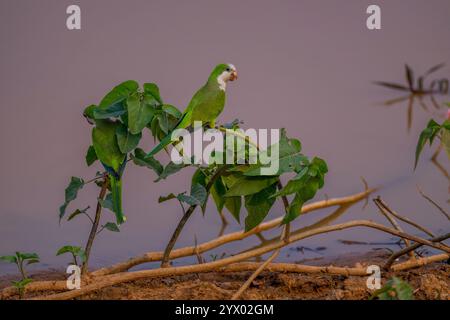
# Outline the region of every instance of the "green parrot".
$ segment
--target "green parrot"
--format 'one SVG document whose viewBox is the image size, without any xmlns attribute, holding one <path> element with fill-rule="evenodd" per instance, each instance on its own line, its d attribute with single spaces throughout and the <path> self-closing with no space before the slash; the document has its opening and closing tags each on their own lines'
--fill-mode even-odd
<svg viewBox="0 0 450 320">
<path fill-rule="evenodd" d="M 192 98 L 188 106 L 181 117 L 178 123 L 172 130 L 188 128 L 196 121 L 201 121 L 204 123 L 208 123 L 211 128 L 215 127 L 215 123 L 216 119 L 223 110 L 225 103 L 225 94 L 226 86 L 228 81 L 233 81 L 237 79 L 237 72 L 235 66 L 231 64 L 219 64 L 214 69 L 210 75 L 205 85 L 196 92 Z M 171 133 L 170 133 L 164 137 L 156 147 L 147 154 L 147 157 L 151 157 L 172 143 L 171 138 Z"/>
</svg>

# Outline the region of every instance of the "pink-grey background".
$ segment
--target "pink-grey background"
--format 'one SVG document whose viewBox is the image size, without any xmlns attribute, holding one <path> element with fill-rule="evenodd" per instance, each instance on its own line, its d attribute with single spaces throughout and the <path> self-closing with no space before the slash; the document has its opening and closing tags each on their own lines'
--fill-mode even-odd
<svg viewBox="0 0 450 320">
<path fill-rule="evenodd" d="M 387 108 L 378 104 L 398 94 L 371 84 L 373 80 L 404 81 L 403 65 L 408 62 L 418 73 L 439 62 L 450 62 L 450 0 L 410 1 L 219 1 L 57 0 L 0 0 L 0 147 L 2 151 L 0 166 L 0 255 L 18 250 L 39 252 L 43 262 L 35 268 L 65 265 L 67 258 L 54 256 L 56 249 L 63 244 L 83 245 L 88 233 L 88 220 L 81 218 L 58 226 L 58 209 L 70 176 L 92 177 L 100 167 L 87 168 L 84 162 L 85 152 L 90 143 L 90 127 L 80 114 L 86 105 L 96 103 L 115 85 L 127 79 L 158 83 L 164 100 L 183 109 L 195 91 L 203 84 L 214 64 L 229 61 L 238 67 L 239 80 L 229 85 L 227 105 L 219 121 L 224 122 L 239 118 L 250 128 L 286 128 L 289 135 L 301 138 L 305 154 L 319 156 L 327 160 L 330 169 L 325 187 L 316 198 L 340 196 L 361 191 L 360 176 L 364 176 L 370 184 L 385 186 L 378 193 L 396 210 L 435 230 L 448 229 L 448 224 L 416 191 L 417 183 L 437 201 L 445 205 L 448 198 L 448 181 L 428 159 L 432 151 L 426 148 L 417 172 L 412 170 L 414 152 L 418 134 L 431 116 L 441 122 L 443 112 L 426 113 L 416 104 L 412 131 L 406 132 L 406 103 Z M 155 184 L 153 171 L 131 165 L 125 170 L 123 203 L 128 219 L 121 233 L 102 233 L 95 244 L 91 261 L 94 266 L 109 264 L 146 251 L 163 249 L 181 214 L 177 203 L 157 204 L 157 197 L 172 192 L 182 192 L 189 188 L 189 170 Z M 368 247 L 347 247 L 339 245 L 336 240 L 390 241 L 388 235 L 357 228 L 351 231 L 309 239 L 297 245 L 312 247 L 326 246 L 330 255 Z M 211 204 L 205 218 L 196 213 L 181 236 L 178 246 L 194 244 L 194 234 L 200 243 L 216 236 L 220 228 L 220 219 Z M 383 221 L 370 201 L 365 211 L 359 203 L 336 221 L 360 218 Z M 82 12 L 82 31 L 66 30 L 66 6 L 78 3 Z M 368 4 L 379 4 L 382 11 L 382 30 L 370 31 L 365 27 Z M 95 206 L 96 188 L 91 186 L 82 190 L 80 197 L 70 208 Z M 259 242 L 255 238 L 215 250 L 229 254 Z M 280 259 L 297 260 L 318 255 L 311 253 L 304 255 L 286 250 Z M 299 218 L 295 226 L 307 225 L 331 210 Z M 229 217 L 228 232 L 241 227 Z M 152 141 L 147 135 L 141 146 L 145 149 L 152 147 Z M 13 272 L 13 267 L 0 263 L 0 272 Z M 271 217 L 281 214 L 282 208 L 278 203 L 272 211 Z M 450 65 L 435 76 L 450 76 Z M 448 170 L 448 162 L 443 153 L 439 159 Z"/>
</svg>

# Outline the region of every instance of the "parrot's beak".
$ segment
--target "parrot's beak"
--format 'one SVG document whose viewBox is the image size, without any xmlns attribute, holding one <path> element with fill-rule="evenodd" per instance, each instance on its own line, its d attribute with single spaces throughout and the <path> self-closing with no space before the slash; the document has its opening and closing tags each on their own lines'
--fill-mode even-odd
<svg viewBox="0 0 450 320">
<path fill-rule="evenodd" d="M 231 74 L 230 79 L 230 81 L 233 81 L 239 78 L 238 77 L 237 71 L 233 71 Z"/>
</svg>

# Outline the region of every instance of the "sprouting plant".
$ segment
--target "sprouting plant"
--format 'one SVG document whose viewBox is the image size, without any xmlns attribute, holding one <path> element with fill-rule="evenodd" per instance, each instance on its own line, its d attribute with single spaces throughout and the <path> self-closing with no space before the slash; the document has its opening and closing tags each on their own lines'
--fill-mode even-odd
<svg viewBox="0 0 450 320">
<path fill-rule="evenodd" d="M 22 298 L 24 293 L 25 288 L 27 284 L 33 281 L 32 279 L 28 278 L 27 273 L 25 269 L 25 265 L 28 265 L 40 262 L 39 254 L 33 253 L 16 252 L 15 255 L 0 256 L 0 260 L 2 260 L 11 263 L 16 264 L 21 275 L 22 279 L 18 281 L 12 281 L 12 283 L 18 290 L 20 298 Z"/>
<path fill-rule="evenodd" d="M 392 300 L 414 300 L 414 296 L 412 287 L 406 282 L 396 277 L 392 277 L 381 289 L 375 291 L 369 299 Z"/>
<path fill-rule="evenodd" d="M 77 246 L 73 246 L 67 245 L 62 247 L 57 251 L 56 256 L 62 255 L 63 254 L 70 253 L 72 257 L 72 264 L 76 265 L 80 265 L 79 264 L 78 258 L 79 258 L 81 263 L 84 263 L 86 259 L 86 255 L 84 250 L 81 247 Z"/>
<path fill-rule="evenodd" d="M 7 262 L 16 264 L 21 275 L 23 279 L 28 278 L 27 275 L 25 268 L 25 265 L 29 265 L 31 264 L 38 263 L 40 259 L 38 255 L 39 254 L 33 253 L 16 252 L 15 255 L 1 256 L 0 255 L 0 260 L 6 261 Z"/>
<path fill-rule="evenodd" d="M 19 297 L 21 300 L 24 296 L 25 289 L 26 285 L 32 282 L 33 280 L 29 278 L 26 278 L 19 281 L 12 281 L 13 286 L 17 288 L 19 295 Z"/>
<path fill-rule="evenodd" d="M 407 128 L 410 129 L 412 124 L 413 110 L 413 106 L 416 99 L 422 108 L 427 112 L 429 109 L 423 97 L 429 97 L 432 104 L 435 109 L 441 109 L 441 104 L 437 102 L 435 95 L 447 95 L 449 92 L 449 81 L 447 78 L 435 79 L 428 83 L 427 81 L 428 76 L 443 68 L 446 64 L 442 63 L 432 67 L 422 75 L 416 78 L 415 78 L 413 69 L 407 65 L 405 65 L 405 72 L 406 84 L 401 84 L 382 81 L 375 81 L 374 83 L 378 85 L 402 92 L 407 93 L 407 95 L 385 101 L 384 105 L 389 106 L 408 100 L 407 119 Z"/>
<path fill-rule="evenodd" d="M 419 158 L 422 151 L 427 142 L 431 146 L 436 138 L 437 137 L 445 148 L 448 156 L 450 159 L 450 119 L 445 120 L 442 124 L 437 123 L 435 120 L 431 119 L 428 123 L 426 128 L 422 131 L 419 137 L 416 149 L 415 156 L 415 161 L 414 168 L 416 168 L 418 163 Z"/>
</svg>

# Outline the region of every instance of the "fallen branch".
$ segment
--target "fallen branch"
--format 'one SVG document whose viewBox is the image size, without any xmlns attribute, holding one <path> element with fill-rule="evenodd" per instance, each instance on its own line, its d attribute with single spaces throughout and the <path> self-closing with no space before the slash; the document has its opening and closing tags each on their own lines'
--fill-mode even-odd
<svg viewBox="0 0 450 320">
<path fill-rule="evenodd" d="M 377 207 L 378 207 L 381 214 L 386 217 L 386 218 L 397 231 L 403 232 L 403 230 L 397 222 L 391 213 L 382 202 L 379 196 L 377 198 L 373 200 Z M 410 246 L 410 241 L 404 238 L 401 239 L 404 241 L 406 247 Z M 411 258 L 414 258 L 414 252 L 410 251 L 409 253 L 410 253 Z"/>
<path fill-rule="evenodd" d="M 402 221 L 414 227 L 432 237 L 436 236 L 432 232 L 426 228 L 403 216 L 402 216 L 392 209 L 379 197 L 375 200 L 377 200 L 377 206 L 381 206 L 393 216 Z"/>
<path fill-rule="evenodd" d="M 247 232 L 240 231 L 228 234 L 199 245 L 195 249 L 195 246 L 181 248 L 173 250 L 170 254 L 170 259 L 175 259 L 188 256 L 192 256 L 196 254 L 196 252 L 202 253 L 214 249 L 227 243 L 241 240 L 250 236 L 279 226 L 283 218 L 281 217 L 261 224 Z M 91 273 L 91 276 L 101 276 L 125 271 L 137 265 L 150 262 L 160 261 L 163 256 L 163 252 L 150 252 L 145 254 L 114 265 L 106 268 L 102 268 Z M 319 201 L 303 206 L 301 210 L 301 214 L 305 214 L 320 209 L 345 204 L 354 203 L 363 199 L 376 190 L 373 188 L 360 193 L 344 197 L 330 199 Z"/>
<path fill-rule="evenodd" d="M 386 270 L 388 270 L 396 260 L 397 259 L 401 256 L 408 253 L 413 251 L 423 245 L 419 243 L 416 243 L 403 249 L 391 255 L 383 267 Z M 440 242 L 450 238 L 450 233 L 447 233 L 447 234 L 429 239 L 429 241 L 436 242 Z"/>
</svg>

